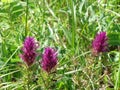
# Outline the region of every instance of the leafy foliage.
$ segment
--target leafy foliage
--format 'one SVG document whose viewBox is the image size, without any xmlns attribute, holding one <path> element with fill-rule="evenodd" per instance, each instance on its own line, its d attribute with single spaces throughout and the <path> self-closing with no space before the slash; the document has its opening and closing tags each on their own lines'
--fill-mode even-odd
<svg viewBox="0 0 120 90">
<path fill-rule="evenodd" d="M 75 90 L 77 89 L 82 90 L 111 89 L 119 90 L 120 88 L 120 47 L 119 49 L 120 43 L 120 12 L 119 14 L 120 6 L 120 0 L 1 0 L 0 3 L 0 63 L 0 89 L 3 90 L 43 90 L 47 89 L 58 90 Z M 40 44 L 40 48 L 38 49 L 39 57 L 36 58 L 36 63 L 28 69 L 18 55 L 21 53 L 20 47 L 21 48 L 24 40 L 27 36 L 31 36 L 35 37 Z M 42 69 L 38 60 L 42 61 L 41 60 L 42 53 L 47 46 L 55 47 L 58 51 L 58 64 L 56 68 L 56 72 L 55 72 L 50 75 L 46 74 Z M 91 52 L 92 52 L 92 42 L 97 32 L 106 31 L 109 38 L 109 52 L 101 54 L 97 57 L 94 57 Z"/>
</svg>

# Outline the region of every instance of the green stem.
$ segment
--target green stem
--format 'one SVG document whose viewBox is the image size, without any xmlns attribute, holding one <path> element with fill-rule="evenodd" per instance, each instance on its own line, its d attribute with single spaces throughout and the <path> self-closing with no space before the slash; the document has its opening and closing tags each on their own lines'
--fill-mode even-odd
<svg viewBox="0 0 120 90">
<path fill-rule="evenodd" d="M 27 33 L 28 24 L 27 26 L 28 22 L 28 0 L 27 1 L 26 12 L 26 16 L 25 29 L 25 36 L 27 36 L 28 32 Z"/>
<path fill-rule="evenodd" d="M 70 0 L 70 5 L 72 16 L 72 20 L 71 18 L 72 22 L 72 28 L 71 26 L 72 34 L 72 45 L 73 51 L 75 54 L 75 36 L 76 24 L 76 10 L 74 9 L 76 9 L 74 5 L 74 1 L 72 0 Z"/>
<path fill-rule="evenodd" d="M 30 69 L 31 68 L 27 67 L 27 73 L 28 71 L 27 76 L 27 89 L 30 90 L 30 83 L 31 79 L 30 81 L 31 77 L 30 79 L 31 72 L 30 74 Z"/>
<path fill-rule="evenodd" d="M 44 84 L 45 89 L 47 90 L 47 86 L 43 77 L 40 71 L 40 75 Z"/>
<path fill-rule="evenodd" d="M 30 80 L 29 76 L 29 72 L 28 74 L 28 78 L 27 85 L 28 90 L 30 90 L 29 83 L 29 78 Z"/>
</svg>

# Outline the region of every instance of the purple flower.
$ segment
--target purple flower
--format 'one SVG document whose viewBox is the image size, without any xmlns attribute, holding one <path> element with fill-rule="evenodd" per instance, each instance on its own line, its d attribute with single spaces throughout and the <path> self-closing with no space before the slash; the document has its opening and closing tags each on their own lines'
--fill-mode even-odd
<svg viewBox="0 0 120 90">
<path fill-rule="evenodd" d="M 97 54 L 101 52 L 106 52 L 108 48 L 108 44 L 107 40 L 108 42 L 108 37 L 106 36 L 106 32 L 100 32 L 100 33 L 96 35 L 95 39 L 94 39 L 92 44 L 93 50 L 93 54 Z"/>
<path fill-rule="evenodd" d="M 43 53 L 41 65 L 44 70 L 49 73 L 52 69 L 53 68 L 56 66 L 57 62 L 57 53 L 53 48 L 47 47 L 46 49 L 45 47 L 44 55 Z"/>
<path fill-rule="evenodd" d="M 33 37 L 26 37 L 25 41 L 24 41 L 22 49 L 23 53 L 23 54 L 20 55 L 20 56 L 25 63 L 29 66 L 31 66 L 34 62 L 37 55 L 37 52 L 36 51 L 38 47 L 38 43 L 36 42 L 35 41 Z"/>
</svg>

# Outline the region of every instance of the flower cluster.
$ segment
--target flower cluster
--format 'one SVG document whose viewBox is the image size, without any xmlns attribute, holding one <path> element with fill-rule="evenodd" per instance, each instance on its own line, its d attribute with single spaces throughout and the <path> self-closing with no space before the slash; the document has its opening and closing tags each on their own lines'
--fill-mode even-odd
<svg viewBox="0 0 120 90">
<path fill-rule="evenodd" d="M 36 42 L 35 41 L 33 37 L 27 37 L 24 42 L 23 45 L 22 49 L 23 53 L 23 54 L 20 55 L 20 56 L 27 65 L 30 66 L 34 63 L 37 56 L 37 52 L 36 51 L 38 47 L 38 43 Z M 46 47 L 42 56 L 41 67 L 42 65 L 43 71 L 44 69 L 47 73 L 51 72 L 51 71 L 57 64 L 57 53 L 55 49 L 48 47 Z M 93 53 L 93 54 L 97 55 L 101 52 L 106 52 L 108 49 L 108 44 L 107 40 L 108 42 L 108 36 L 107 38 L 106 32 L 101 32 L 99 33 L 98 33 L 92 43 Z"/>
<path fill-rule="evenodd" d="M 57 52 L 52 48 L 49 47 L 45 48 L 45 49 L 44 53 L 42 57 L 42 63 L 41 61 L 42 67 L 45 71 L 49 73 L 52 69 L 53 68 L 56 66 L 57 62 Z"/>
<path fill-rule="evenodd" d="M 23 54 L 20 55 L 20 56 L 25 63 L 29 66 L 31 66 L 34 62 L 37 55 L 36 49 L 37 51 L 38 46 L 37 41 L 36 43 L 33 37 L 27 37 L 24 42 L 23 45 L 22 49 L 23 53 Z"/>
<path fill-rule="evenodd" d="M 37 52 L 36 51 L 38 47 L 37 41 L 36 43 L 33 37 L 27 37 L 24 42 L 23 45 L 22 49 L 23 53 L 24 54 L 20 54 L 20 56 L 22 59 L 27 65 L 28 66 L 30 66 L 34 63 L 37 56 Z M 52 69 L 53 68 L 56 66 L 57 62 L 57 52 L 52 48 L 48 47 L 46 48 L 45 49 L 45 50 L 43 54 L 42 59 L 41 65 L 43 69 L 44 70 L 49 73 Z"/>
<path fill-rule="evenodd" d="M 108 49 L 108 41 L 107 43 L 108 39 L 108 36 L 107 38 L 106 32 L 101 32 L 99 33 L 98 33 L 93 41 L 92 45 L 93 49 L 93 53 L 96 54 L 100 53 L 101 52 L 106 52 Z"/>
</svg>

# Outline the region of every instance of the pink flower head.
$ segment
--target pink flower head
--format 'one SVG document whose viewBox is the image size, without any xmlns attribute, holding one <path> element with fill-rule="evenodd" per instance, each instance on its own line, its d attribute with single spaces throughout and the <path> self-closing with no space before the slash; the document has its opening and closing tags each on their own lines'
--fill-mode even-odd
<svg viewBox="0 0 120 90">
<path fill-rule="evenodd" d="M 29 66 L 31 66 L 34 62 L 37 55 L 37 52 L 36 51 L 38 47 L 38 43 L 36 42 L 35 41 L 33 37 L 26 37 L 25 41 L 24 41 L 22 49 L 23 53 L 23 54 L 20 55 L 20 56 L 25 63 Z"/>
<path fill-rule="evenodd" d="M 43 53 L 41 65 L 44 70 L 49 73 L 51 70 L 51 69 L 55 67 L 57 63 L 57 53 L 53 48 L 47 47 L 46 49 L 45 47 L 44 55 Z"/>
<path fill-rule="evenodd" d="M 97 54 L 101 52 L 106 52 L 108 48 L 108 44 L 107 40 L 108 42 L 108 37 L 106 36 L 106 32 L 100 32 L 99 35 L 98 33 L 92 43 L 93 51 L 94 54 Z"/>
</svg>

